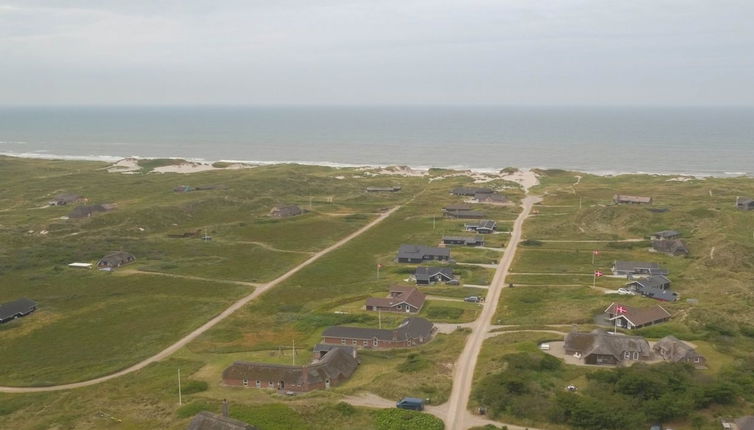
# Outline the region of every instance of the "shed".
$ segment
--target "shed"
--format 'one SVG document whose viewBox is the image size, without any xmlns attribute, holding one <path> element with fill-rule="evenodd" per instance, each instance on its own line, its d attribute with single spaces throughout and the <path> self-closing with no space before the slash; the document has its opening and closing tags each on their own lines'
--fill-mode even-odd
<svg viewBox="0 0 754 430">
<path fill-rule="evenodd" d="M 686 244 L 683 240 L 679 239 L 670 239 L 666 240 L 652 240 L 652 249 L 658 252 L 673 256 L 689 256 L 689 250 Z"/>
<path fill-rule="evenodd" d="M 116 268 L 129 263 L 135 261 L 135 257 L 131 254 L 127 252 L 121 251 L 116 251 L 108 254 L 101 258 L 97 263 L 97 267 L 104 268 Z"/>
</svg>

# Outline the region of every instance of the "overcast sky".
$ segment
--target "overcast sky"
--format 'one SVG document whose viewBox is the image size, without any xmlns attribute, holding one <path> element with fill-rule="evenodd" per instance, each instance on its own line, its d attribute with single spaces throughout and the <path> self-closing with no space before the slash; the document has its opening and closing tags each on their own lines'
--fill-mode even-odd
<svg viewBox="0 0 754 430">
<path fill-rule="evenodd" d="M 545 104 L 754 105 L 754 0 L 457 0 L 166 0 L 0 0 L 0 105 L 39 104 Z"/>
</svg>

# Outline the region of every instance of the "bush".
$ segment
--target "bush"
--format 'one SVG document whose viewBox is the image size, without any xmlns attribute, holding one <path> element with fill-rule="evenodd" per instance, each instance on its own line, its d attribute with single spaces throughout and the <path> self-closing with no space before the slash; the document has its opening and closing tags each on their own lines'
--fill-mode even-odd
<svg viewBox="0 0 754 430">
<path fill-rule="evenodd" d="M 544 243 L 543 242 L 536 240 L 532 239 L 528 239 L 520 243 L 523 246 L 540 246 Z"/>
<path fill-rule="evenodd" d="M 438 418 L 428 414 L 414 411 L 399 409 L 383 409 L 375 412 L 375 422 L 377 430 L 444 430 L 444 423 Z"/>
<path fill-rule="evenodd" d="M 189 380 L 187 383 L 182 386 L 182 394 L 187 395 L 205 391 L 208 389 L 208 383 L 204 381 Z"/>
<path fill-rule="evenodd" d="M 208 402 L 203 400 L 198 400 L 187 404 L 180 407 L 177 411 L 177 416 L 180 418 L 185 418 L 192 417 L 200 412 L 205 411 L 217 411 L 217 405 Z"/>
<path fill-rule="evenodd" d="M 403 373 L 410 373 L 418 371 L 426 368 L 430 365 L 429 361 L 423 358 L 415 353 L 410 353 L 404 362 L 398 365 L 397 370 Z"/>
</svg>

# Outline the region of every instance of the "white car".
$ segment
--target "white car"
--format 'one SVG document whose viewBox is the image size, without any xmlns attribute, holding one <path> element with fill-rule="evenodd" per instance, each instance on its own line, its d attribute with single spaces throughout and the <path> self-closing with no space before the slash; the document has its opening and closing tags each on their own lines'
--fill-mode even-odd
<svg viewBox="0 0 754 430">
<path fill-rule="evenodd" d="M 617 291 L 619 295 L 634 295 L 636 294 L 632 291 L 626 288 L 619 288 Z"/>
</svg>

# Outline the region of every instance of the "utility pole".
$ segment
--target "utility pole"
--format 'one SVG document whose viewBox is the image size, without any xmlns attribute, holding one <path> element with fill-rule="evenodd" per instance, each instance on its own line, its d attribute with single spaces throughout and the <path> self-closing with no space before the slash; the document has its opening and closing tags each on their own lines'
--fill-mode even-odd
<svg viewBox="0 0 754 430">
<path fill-rule="evenodd" d="M 182 394 L 181 383 L 180 368 L 178 368 L 178 388 L 179 402 L 179 406 L 182 405 Z"/>
<path fill-rule="evenodd" d="M 295 365 L 295 352 L 296 354 L 295 345 L 295 337 L 293 340 L 292 358 L 292 365 L 296 366 Z"/>
</svg>

